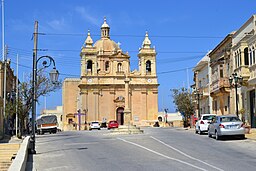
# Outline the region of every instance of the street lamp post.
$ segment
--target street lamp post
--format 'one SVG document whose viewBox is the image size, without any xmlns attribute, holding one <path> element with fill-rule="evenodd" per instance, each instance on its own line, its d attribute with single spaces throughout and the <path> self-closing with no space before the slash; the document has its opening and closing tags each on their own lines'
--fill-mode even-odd
<svg viewBox="0 0 256 171">
<path fill-rule="evenodd" d="M 238 73 L 233 73 L 231 77 L 230 75 L 229 81 L 230 83 L 230 87 L 232 87 L 232 83 L 234 82 L 235 90 L 236 104 L 236 114 L 238 118 L 238 93 L 237 92 L 238 84 L 241 84 L 242 80 L 242 79 L 241 75 L 240 77 L 236 74 Z"/>
<path fill-rule="evenodd" d="M 33 74 L 32 83 L 33 81 L 32 90 L 32 126 L 31 141 L 31 154 L 36 154 L 35 145 L 35 124 L 36 110 L 37 92 L 36 88 L 37 86 L 37 65 L 40 60 L 44 58 L 49 58 L 47 59 L 51 62 L 43 61 L 42 63 L 45 69 L 46 68 L 47 68 L 53 64 L 53 68 L 49 74 L 50 75 L 50 79 L 52 82 L 54 84 L 58 82 L 58 78 L 59 74 L 58 70 L 56 70 L 55 62 L 53 58 L 50 56 L 42 56 L 37 59 L 36 55 L 34 53 L 33 58 Z"/>
</svg>

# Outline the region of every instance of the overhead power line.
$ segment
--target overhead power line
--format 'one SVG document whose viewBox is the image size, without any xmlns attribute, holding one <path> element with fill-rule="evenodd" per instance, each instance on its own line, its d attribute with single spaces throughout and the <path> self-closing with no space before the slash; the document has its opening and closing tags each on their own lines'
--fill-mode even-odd
<svg viewBox="0 0 256 171">
<path fill-rule="evenodd" d="M 163 74 L 177 72 L 185 70 L 195 68 L 193 67 L 187 67 L 189 68 L 184 68 L 180 69 L 167 71 L 159 72 L 156 74 Z M 80 77 L 80 75 L 76 75 L 64 73 L 59 73 L 60 75 L 69 76 L 73 76 Z M 19 66 L 27 68 L 32 69 L 32 67 L 20 64 L 18 64 L 18 67 Z M 17 65 L 17 64 L 18 63 L 13 62 L 12 63 Z"/>
<path fill-rule="evenodd" d="M 157 51 L 157 53 L 167 53 L 165 54 L 172 53 L 176 54 L 181 53 L 197 53 L 204 54 L 208 52 L 206 51 Z M 68 52 L 75 52 L 80 53 L 81 51 L 82 50 L 74 49 L 48 49 L 40 48 L 42 49 L 38 49 L 38 51 L 50 51 L 55 52 L 55 51 L 59 52 L 57 51 Z M 123 50 L 129 52 L 134 52 L 138 53 L 140 51 L 136 50 L 138 51 L 132 50 Z M 28 52 L 32 52 L 32 49 L 31 51 L 27 50 L 26 49 L 27 54 Z M 12 48 L 15 49 L 20 50 L 17 48 Z"/>
<path fill-rule="evenodd" d="M 200 38 L 201 39 L 209 39 L 224 38 L 224 36 L 210 36 L 194 35 L 150 35 L 150 37 L 159 38 L 181 38 L 196 39 Z M 87 33 L 39 33 L 40 35 L 47 36 L 87 36 Z M 145 35 L 140 35 L 124 34 L 113 34 L 110 36 L 115 37 L 145 37 Z M 92 34 L 91 32 L 91 36 L 101 37 L 100 36 L 102 35 L 96 34 Z"/>
</svg>

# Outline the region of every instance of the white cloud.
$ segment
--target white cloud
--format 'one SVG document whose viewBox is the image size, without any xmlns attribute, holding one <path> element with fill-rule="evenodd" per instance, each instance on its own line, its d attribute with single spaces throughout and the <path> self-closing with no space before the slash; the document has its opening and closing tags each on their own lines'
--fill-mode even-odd
<svg viewBox="0 0 256 171">
<path fill-rule="evenodd" d="M 79 15 L 81 15 L 82 18 L 87 21 L 94 25 L 98 26 L 99 28 L 100 24 L 100 20 L 99 22 L 98 17 L 92 16 L 92 14 L 87 10 L 83 7 L 76 7 L 75 10 Z"/>
<path fill-rule="evenodd" d="M 66 27 L 66 23 L 64 18 L 60 18 L 62 19 L 55 19 L 47 22 L 47 23 L 52 29 L 57 30 L 64 30 L 62 29 Z"/>
</svg>

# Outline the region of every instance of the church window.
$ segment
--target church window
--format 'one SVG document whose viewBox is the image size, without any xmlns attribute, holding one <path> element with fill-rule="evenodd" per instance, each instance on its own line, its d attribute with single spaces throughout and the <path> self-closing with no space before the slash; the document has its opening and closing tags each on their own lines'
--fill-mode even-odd
<svg viewBox="0 0 256 171">
<path fill-rule="evenodd" d="M 90 72 L 91 74 L 92 70 L 92 62 L 93 61 L 89 60 L 87 62 L 87 72 Z"/>
<path fill-rule="evenodd" d="M 146 61 L 146 73 L 150 73 L 151 71 L 151 61 L 147 60 L 149 61 Z"/>
<path fill-rule="evenodd" d="M 109 61 L 106 61 L 105 64 L 105 71 L 108 71 L 109 69 Z"/>
<path fill-rule="evenodd" d="M 122 64 L 120 63 L 118 63 L 117 67 L 117 71 L 120 72 L 122 71 Z"/>
</svg>

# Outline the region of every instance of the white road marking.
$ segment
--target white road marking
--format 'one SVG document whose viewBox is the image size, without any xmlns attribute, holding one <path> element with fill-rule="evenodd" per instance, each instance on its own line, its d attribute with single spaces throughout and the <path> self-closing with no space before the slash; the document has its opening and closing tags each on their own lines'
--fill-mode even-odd
<svg viewBox="0 0 256 171">
<path fill-rule="evenodd" d="M 225 171 L 221 169 L 205 162 L 196 158 L 193 157 L 175 148 L 163 142 L 158 139 L 155 138 L 151 136 L 151 138 L 161 143 L 177 152 L 189 158 L 197 161 L 202 163 L 215 169 L 221 171 Z"/>
<path fill-rule="evenodd" d="M 207 171 L 207 170 L 194 165 L 184 161 L 174 158 L 170 157 L 155 151 L 150 149 L 138 144 L 131 142 L 121 138 L 116 138 L 127 143 L 129 143 L 136 146 L 151 152 L 158 155 L 168 159 L 176 161 L 187 165 L 195 168 L 200 170 Z"/>
</svg>

